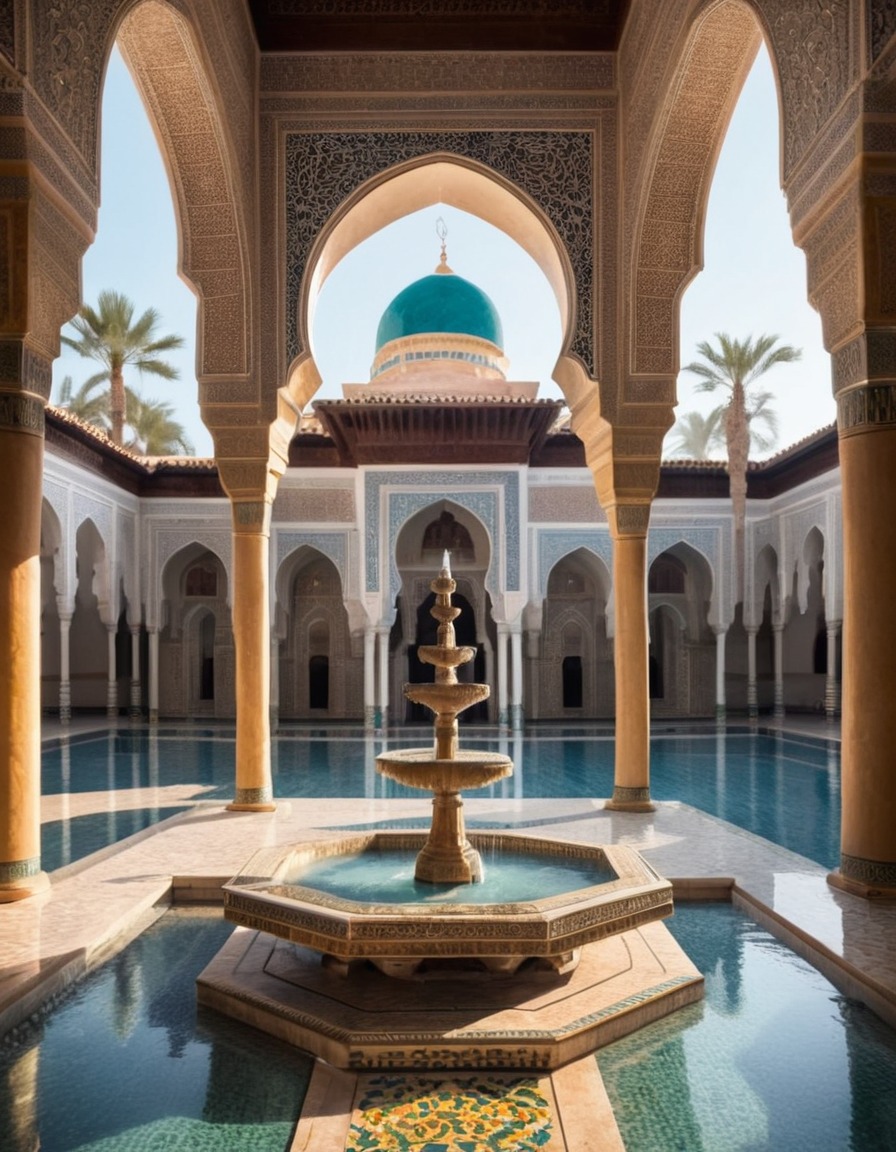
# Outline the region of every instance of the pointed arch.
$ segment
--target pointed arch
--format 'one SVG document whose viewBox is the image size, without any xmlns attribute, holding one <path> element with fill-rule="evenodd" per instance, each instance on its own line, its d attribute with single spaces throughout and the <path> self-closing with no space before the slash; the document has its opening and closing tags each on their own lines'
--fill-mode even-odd
<svg viewBox="0 0 896 1152">
<path fill-rule="evenodd" d="M 725 0 L 706 8 L 693 25 L 679 55 L 677 66 L 666 88 L 669 97 L 660 111 L 645 162 L 631 258 L 632 314 L 629 332 L 628 361 L 632 375 L 677 376 L 679 363 L 678 310 L 683 291 L 702 266 L 703 225 L 714 168 L 734 106 L 763 37 L 755 13 L 743 0 Z M 667 397 L 671 408 L 675 395 Z"/>
<path fill-rule="evenodd" d="M 197 363 L 199 375 L 246 379 L 245 395 L 227 395 L 228 402 L 258 400 L 251 335 L 255 328 L 251 269 L 254 244 L 251 208 L 254 202 L 250 86 L 254 81 L 251 56 L 236 60 L 232 51 L 225 54 L 237 75 L 221 76 L 220 61 L 211 62 L 214 29 L 204 24 L 200 34 L 192 19 L 166 0 L 141 0 L 126 14 L 119 27 L 117 41 L 152 121 L 171 186 L 179 239 L 178 271 L 198 296 Z M 245 37 L 251 43 L 251 29 L 247 22 Z"/>
<path fill-rule="evenodd" d="M 574 273 L 570 258 L 556 229 L 539 204 L 513 182 L 483 164 L 459 155 L 436 153 L 399 164 L 360 185 L 339 208 L 318 237 L 309 256 L 300 291 L 297 321 L 300 347 L 304 350 L 287 370 L 287 389 L 295 402 L 304 408 L 321 381 L 314 363 L 311 336 L 317 299 L 327 278 L 344 256 L 374 233 L 414 211 L 442 202 L 474 214 L 507 234 L 529 254 L 547 278 L 557 302 L 562 335 L 559 363 L 567 363 L 566 372 L 581 372 L 579 361 L 570 351 L 576 332 L 577 304 Z M 555 376 L 562 387 L 563 371 Z"/>
</svg>

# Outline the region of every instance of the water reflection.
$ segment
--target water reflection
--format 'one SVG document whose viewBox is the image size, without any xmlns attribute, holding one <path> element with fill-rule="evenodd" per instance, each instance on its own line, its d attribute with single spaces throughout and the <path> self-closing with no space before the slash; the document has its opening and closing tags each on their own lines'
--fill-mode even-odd
<svg viewBox="0 0 896 1152">
<path fill-rule="evenodd" d="M 669 927 L 707 979 L 705 1000 L 598 1052 L 599 1064 L 626 1146 L 660 1152 L 738 1150 L 753 1152 L 868 1152 L 896 1148 L 896 1035 L 867 1009 L 845 999 L 813 968 L 729 905 L 696 906 L 679 903 Z"/>
<path fill-rule="evenodd" d="M 62 1003 L 24 1025 L 0 1047 L 0 1152 L 69 1150 L 103 1141 L 104 1152 L 129 1152 L 136 1146 L 150 1146 L 148 1132 L 157 1139 L 152 1147 L 214 1147 L 219 1152 L 238 1152 L 251 1144 L 254 1152 L 283 1152 L 300 1111 L 312 1060 L 297 1050 L 209 1012 L 197 1020 L 195 978 L 233 929 L 219 917 L 172 911 L 96 973 L 85 979 Z M 213 1133 L 202 1134 L 210 1123 L 221 1127 Z"/>
</svg>

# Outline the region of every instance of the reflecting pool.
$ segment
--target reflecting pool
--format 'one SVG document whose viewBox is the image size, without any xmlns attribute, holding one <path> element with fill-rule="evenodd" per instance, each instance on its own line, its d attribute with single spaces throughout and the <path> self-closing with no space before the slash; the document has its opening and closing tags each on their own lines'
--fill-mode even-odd
<svg viewBox="0 0 896 1152">
<path fill-rule="evenodd" d="M 312 1060 L 306 1054 L 217 1014 L 196 1009 L 195 978 L 234 929 L 218 911 L 207 913 L 171 910 L 114 958 L 0 1042 L 0 1151 L 83 1152 L 283 1152 L 289 1145 L 308 1084 Z"/>
<path fill-rule="evenodd" d="M 233 736 L 199 728 L 189 734 L 163 728 L 156 732 L 123 730 L 99 737 L 70 740 L 44 751 L 42 781 L 44 816 L 42 847 L 44 867 L 52 871 L 202 799 L 231 799 L 235 779 Z M 840 784 L 839 745 L 832 741 L 787 738 L 753 732 L 709 733 L 705 735 L 655 735 L 651 742 L 651 791 L 654 799 L 683 802 L 757 834 L 829 868 L 839 862 Z M 272 742 L 273 789 L 276 797 L 419 797 L 419 793 L 378 775 L 374 765 L 380 751 L 421 744 L 420 729 L 401 729 L 382 739 L 350 729 L 284 732 Z M 520 798 L 606 797 L 612 795 L 614 744 L 610 735 L 533 729 L 514 738 L 498 739 L 490 728 L 463 735 L 481 749 L 511 755 L 515 766 L 514 776 L 477 792 L 477 796 Z M 468 815 L 470 827 L 484 826 Z"/>
<path fill-rule="evenodd" d="M 730 905 L 678 904 L 673 918 L 665 922 L 706 978 L 706 999 L 599 1051 L 597 1058 L 626 1148 L 656 1152 L 890 1152 L 896 1148 L 896 1033 L 864 1006 L 841 995 L 820 973 Z"/>
</svg>

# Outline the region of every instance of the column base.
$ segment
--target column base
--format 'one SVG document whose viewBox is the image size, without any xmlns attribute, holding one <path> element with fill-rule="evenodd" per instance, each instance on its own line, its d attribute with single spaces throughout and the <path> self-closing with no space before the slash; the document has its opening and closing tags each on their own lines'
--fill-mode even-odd
<svg viewBox="0 0 896 1152">
<path fill-rule="evenodd" d="M 828 874 L 827 882 L 833 887 L 870 901 L 890 903 L 896 902 L 896 862 L 883 862 L 861 859 L 843 854 L 841 858 L 840 869 Z"/>
<path fill-rule="evenodd" d="M 226 806 L 226 811 L 234 811 L 271 812 L 276 810 L 276 805 L 273 801 L 271 790 L 266 788 L 258 789 L 237 789 L 234 800 Z"/>
<path fill-rule="evenodd" d="M 47 873 L 39 870 L 28 875 L 14 878 L 10 874 L 16 870 L 16 865 L 0 864 L 0 877 L 7 877 L 0 880 L 0 904 L 12 903 L 50 892 L 50 880 Z"/>
<path fill-rule="evenodd" d="M 655 811 L 655 805 L 651 802 L 649 788 L 616 786 L 611 799 L 607 800 L 604 805 L 605 809 L 615 811 L 650 812 Z"/>
</svg>

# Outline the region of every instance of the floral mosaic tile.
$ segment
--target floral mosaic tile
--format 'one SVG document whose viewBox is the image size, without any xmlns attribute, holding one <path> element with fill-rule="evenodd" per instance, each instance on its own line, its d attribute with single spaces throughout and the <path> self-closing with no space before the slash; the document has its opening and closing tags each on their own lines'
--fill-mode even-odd
<svg viewBox="0 0 896 1152">
<path fill-rule="evenodd" d="M 380 1076 L 369 1079 L 354 1113 L 345 1152 L 522 1152 L 543 1148 L 551 1137 L 551 1114 L 549 1104 L 532 1078 L 515 1079 L 475 1075 L 447 1080 Z"/>
</svg>

